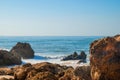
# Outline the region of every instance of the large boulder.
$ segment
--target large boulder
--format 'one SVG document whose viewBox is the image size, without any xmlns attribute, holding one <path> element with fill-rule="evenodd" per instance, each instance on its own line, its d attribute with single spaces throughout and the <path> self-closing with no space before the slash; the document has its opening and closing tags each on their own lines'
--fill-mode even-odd
<svg viewBox="0 0 120 80">
<path fill-rule="evenodd" d="M 79 54 L 76 53 L 78 52 L 74 52 L 74 53 L 63 58 L 62 61 L 71 60 L 80 60 L 82 62 L 86 62 L 86 56 L 87 56 L 84 51 L 80 51 L 82 52 Z"/>
<path fill-rule="evenodd" d="M 10 52 L 15 55 L 16 54 L 20 56 L 24 59 L 29 59 L 34 57 L 34 52 L 29 43 L 24 43 L 18 42 L 11 50 Z"/>
<path fill-rule="evenodd" d="M 92 80 L 120 80 L 120 35 L 116 35 L 118 36 L 104 38 L 99 40 L 94 41 L 91 45 L 90 48 L 90 60 L 91 70 L 91 74 Z"/>
<path fill-rule="evenodd" d="M 21 61 L 21 57 L 19 56 L 14 55 L 9 52 L 4 50 L 0 50 L 0 65 L 3 66 L 10 65 L 21 64 L 22 62 Z"/>
</svg>

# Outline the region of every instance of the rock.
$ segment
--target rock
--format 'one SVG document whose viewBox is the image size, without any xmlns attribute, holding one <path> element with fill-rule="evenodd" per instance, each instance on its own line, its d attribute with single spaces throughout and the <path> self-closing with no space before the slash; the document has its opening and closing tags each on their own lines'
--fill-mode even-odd
<svg viewBox="0 0 120 80">
<path fill-rule="evenodd" d="M 34 52 L 29 43 L 24 43 L 18 42 L 11 50 L 10 52 L 15 55 L 19 55 L 20 56 L 24 59 L 29 59 L 34 57 Z"/>
<path fill-rule="evenodd" d="M 102 39 L 97 40 L 92 43 L 90 47 L 90 60 L 91 70 L 91 74 L 92 80 L 120 80 L 120 35 L 116 35 L 118 36 L 104 38 Z"/>
<path fill-rule="evenodd" d="M 62 77 L 61 76 L 59 80 L 77 80 L 77 76 L 76 78 L 74 74 L 74 69 L 72 68 L 68 68 L 68 69 L 64 71 L 64 75 Z M 79 80 L 79 79 L 78 78 L 78 80 Z"/>
<path fill-rule="evenodd" d="M 15 80 L 25 80 L 29 72 L 33 69 L 34 69 L 31 64 L 26 64 L 20 67 L 16 67 L 14 70 L 13 68 L 14 72 L 14 76 Z"/>
<path fill-rule="evenodd" d="M 1 76 L 0 74 L 0 80 L 14 80 L 14 76 L 7 75 L 3 75 Z"/>
<path fill-rule="evenodd" d="M 86 60 L 86 56 L 87 56 L 84 51 L 81 51 L 80 58 L 84 60 Z"/>
<path fill-rule="evenodd" d="M 61 66 L 58 64 L 54 64 L 46 62 L 42 62 L 44 63 L 39 63 L 31 65 L 30 63 L 25 64 L 20 66 L 16 66 L 12 68 L 0 68 L 0 71 L 4 72 L 1 75 L 2 80 L 87 80 L 91 80 L 89 74 L 90 76 L 90 68 L 89 66 L 87 67 L 88 66 L 84 67 L 78 67 L 75 69 L 71 67 L 65 66 Z M 8 78 L 7 76 L 9 76 L 9 79 Z"/>
<path fill-rule="evenodd" d="M 20 56 L 18 56 L 14 55 L 9 52 L 4 50 L 0 50 L 0 65 L 3 66 L 10 65 L 21 64 L 22 63 L 21 60 Z"/>
<path fill-rule="evenodd" d="M 77 54 L 77 52 L 74 52 L 74 53 L 63 58 L 62 61 L 71 60 L 79 60 L 85 62 L 86 62 L 86 55 L 84 51 L 81 51 L 80 55 Z"/>
<path fill-rule="evenodd" d="M 0 68 L 0 75 L 13 75 L 14 73 L 12 69 L 8 68 Z"/>
<path fill-rule="evenodd" d="M 84 63 L 86 63 L 86 58 L 87 56 L 84 51 L 81 51 L 81 54 L 79 56 L 80 59 L 77 64 Z"/>
<path fill-rule="evenodd" d="M 37 80 L 35 79 L 44 80 L 52 80 L 50 79 L 54 80 L 58 80 L 56 79 L 60 76 L 56 76 L 58 75 L 58 73 L 64 72 L 62 71 L 66 68 L 64 67 L 63 67 L 57 64 L 53 64 L 45 62 L 41 63 L 38 63 L 33 65 L 29 64 L 26 64 L 20 67 L 16 67 L 14 70 L 14 74 L 15 80 Z"/>
<path fill-rule="evenodd" d="M 76 60 L 78 56 L 77 52 L 75 52 L 72 54 L 67 56 L 62 59 L 63 61 L 68 60 Z"/>
<path fill-rule="evenodd" d="M 86 63 L 86 60 L 82 59 L 81 59 L 76 63 L 78 64 L 82 63 Z"/>
<path fill-rule="evenodd" d="M 29 80 L 58 80 L 55 76 L 55 75 L 50 72 L 41 72 L 39 73 L 38 73 L 33 77 Z"/>
<path fill-rule="evenodd" d="M 73 74 L 74 69 L 70 67 L 61 66 L 57 64 L 53 64 L 46 62 L 42 62 L 44 63 L 40 63 L 34 64 L 30 67 L 33 67 L 29 70 L 27 70 L 25 69 L 29 67 L 24 67 L 22 66 L 18 68 L 17 67 L 17 71 L 16 69 L 14 76 L 15 74 L 15 79 L 18 80 L 68 80 L 66 78 L 70 77 L 72 80 L 72 76 L 69 76 L 72 74 L 74 77 L 74 72 Z M 69 71 L 70 69 L 70 73 Z M 72 69 L 72 73 L 71 71 Z"/>
<path fill-rule="evenodd" d="M 75 76 L 79 77 L 80 80 L 92 80 L 90 74 L 91 69 L 90 66 L 80 66 L 79 68 L 79 66 L 75 68 L 74 73 Z"/>
</svg>

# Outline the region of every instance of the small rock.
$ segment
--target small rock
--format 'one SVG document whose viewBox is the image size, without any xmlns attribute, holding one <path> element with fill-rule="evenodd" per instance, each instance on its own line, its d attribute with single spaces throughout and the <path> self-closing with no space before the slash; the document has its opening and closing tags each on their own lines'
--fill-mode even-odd
<svg viewBox="0 0 120 80">
<path fill-rule="evenodd" d="M 86 56 L 87 56 L 84 51 L 81 51 L 80 55 L 77 54 L 77 52 L 74 52 L 74 53 L 63 58 L 62 61 L 71 60 L 80 60 L 80 62 L 83 62 L 81 61 L 86 62 Z"/>
</svg>

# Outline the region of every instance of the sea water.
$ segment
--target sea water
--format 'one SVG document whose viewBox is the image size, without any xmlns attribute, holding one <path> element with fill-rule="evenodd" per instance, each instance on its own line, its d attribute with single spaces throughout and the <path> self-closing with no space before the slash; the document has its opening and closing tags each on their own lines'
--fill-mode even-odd
<svg viewBox="0 0 120 80">
<path fill-rule="evenodd" d="M 1 36 L 0 39 L 0 49 L 11 50 L 13 46 L 14 46 L 18 43 L 16 42 L 25 42 L 30 43 L 30 44 L 33 49 L 35 53 L 35 57 L 32 59 L 22 59 L 23 63 L 27 63 L 27 62 L 31 63 L 46 62 L 60 62 L 60 61 L 63 57 L 68 55 L 71 54 L 76 51 L 79 55 L 81 51 L 85 51 L 85 52 L 87 55 L 87 62 L 89 62 L 89 49 L 91 42 L 95 41 L 94 40 L 102 38 L 104 36 Z"/>
</svg>

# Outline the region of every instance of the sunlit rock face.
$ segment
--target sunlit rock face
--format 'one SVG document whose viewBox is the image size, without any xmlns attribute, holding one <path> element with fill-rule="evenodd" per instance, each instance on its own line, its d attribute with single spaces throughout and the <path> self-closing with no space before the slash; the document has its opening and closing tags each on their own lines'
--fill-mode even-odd
<svg viewBox="0 0 120 80">
<path fill-rule="evenodd" d="M 90 60 L 91 70 L 91 74 L 92 80 L 120 80 L 120 35 L 117 35 L 113 37 L 108 37 L 94 41 L 95 42 L 91 43 L 90 50 Z"/>
</svg>

